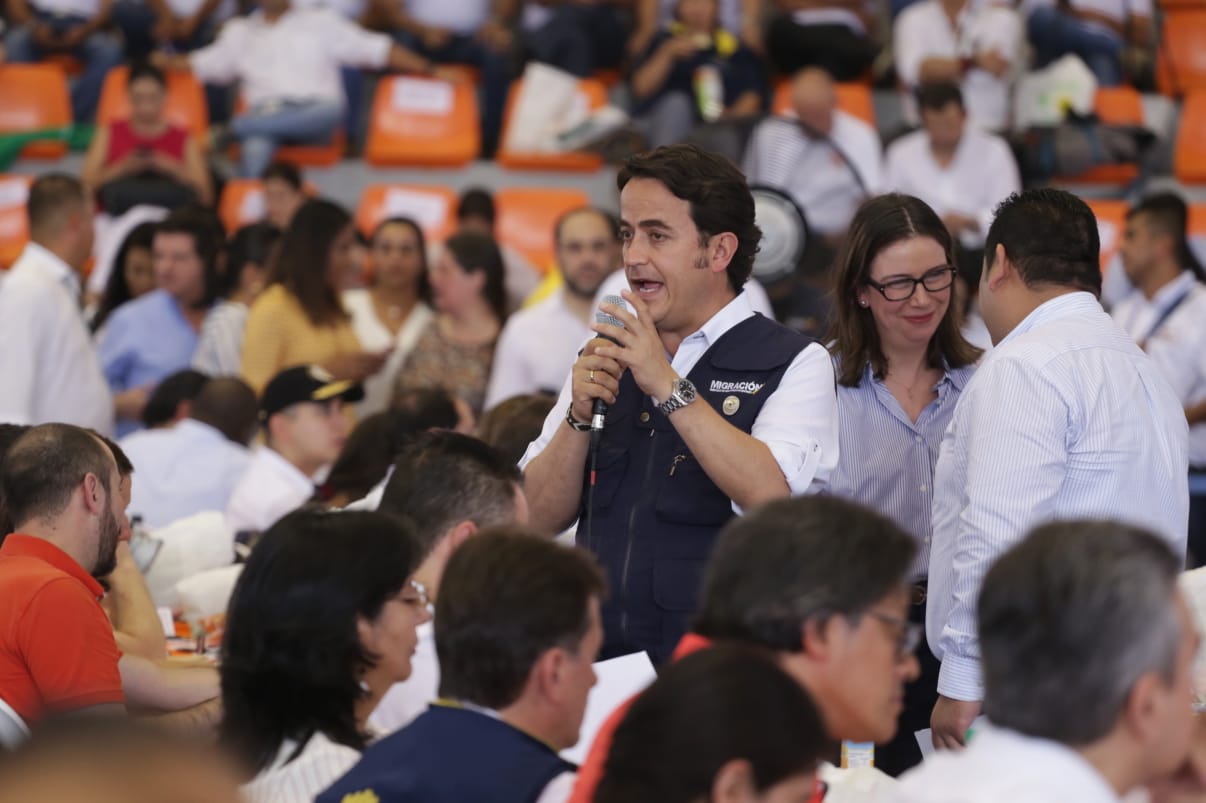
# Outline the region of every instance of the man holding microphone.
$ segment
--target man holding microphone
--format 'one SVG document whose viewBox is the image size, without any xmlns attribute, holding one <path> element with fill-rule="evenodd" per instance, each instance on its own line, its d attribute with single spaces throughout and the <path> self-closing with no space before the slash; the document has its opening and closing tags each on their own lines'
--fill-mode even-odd
<svg viewBox="0 0 1206 803">
<path fill-rule="evenodd" d="M 823 488 L 837 461 L 837 415 L 832 366 L 822 346 L 754 312 L 742 287 L 751 272 L 761 233 L 755 222 L 754 203 L 743 175 L 728 160 L 687 145 L 675 145 L 632 157 L 619 174 L 623 261 L 630 289 L 623 292 L 628 308 L 605 304 L 593 329 L 601 336 L 588 342 L 575 363 L 553 412 L 522 460 L 534 526 L 556 533 L 579 519 L 577 542 L 593 551 L 607 570 L 612 592 L 603 610 L 605 658 L 646 649 L 656 664 L 667 660 L 696 607 L 702 572 L 718 529 L 733 515 L 766 500 Z M 589 432 L 597 399 L 608 407 L 602 432 Z"/>
</svg>

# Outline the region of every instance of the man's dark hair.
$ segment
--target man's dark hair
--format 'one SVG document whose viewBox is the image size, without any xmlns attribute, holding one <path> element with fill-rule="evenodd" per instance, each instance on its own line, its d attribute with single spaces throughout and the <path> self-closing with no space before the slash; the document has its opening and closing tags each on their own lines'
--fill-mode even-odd
<svg viewBox="0 0 1206 803">
<path fill-rule="evenodd" d="M 737 237 L 738 245 L 727 268 L 729 283 L 735 293 L 740 293 L 746 281 L 750 277 L 762 234 L 756 222 L 755 204 L 744 175 L 733 163 L 724 157 L 705 151 L 694 145 L 681 144 L 662 147 L 630 157 L 617 175 L 617 185 L 621 192 L 628 182 L 638 177 L 659 181 L 676 197 L 689 203 L 691 219 L 698 230 L 702 245 L 709 237 L 729 231 Z"/>
<path fill-rule="evenodd" d="M 1188 206 L 1182 197 L 1172 192 L 1160 192 L 1148 196 L 1127 211 L 1127 221 L 1143 217 L 1150 229 L 1154 232 L 1173 238 L 1177 260 L 1184 269 L 1191 270 L 1199 282 L 1206 282 L 1206 271 L 1190 246 L 1188 238 Z"/>
<path fill-rule="evenodd" d="M 963 95 L 960 87 L 957 83 L 945 81 L 922 83 L 916 91 L 916 95 L 919 108 L 924 111 L 940 111 L 950 104 L 955 103 L 961 111 L 965 110 Z"/>
<path fill-rule="evenodd" d="M 1089 292 L 1100 298 L 1102 281 L 1099 259 L 1100 245 L 1097 221 L 1093 212 L 1081 198 L 1062 190 L 1041 187 L 1012 194 L 997 206 L 985 243 L 986 269 L 994 266 L 996 245 L 1002 245 L 1007 256 L 1016 267 L 1026 285 L 1033 288 L 1048 285 L 1067 287 Z"/>
<path fill-rule="evenodd" d="M 454 429 L 459 422 L 459 417 L 453 397 L 444 388 L 412 388 L 400 390 L 392 401 L 391 407 L 398 415 L 398 429 L 407 433 L 406 443 L 429 429 Z"/>
<path fill-rule="evenodd" d="M 986 574 L 978 601 L 978 630 L 985 685 L 984 712 L 994 724 L 1034 737 L 1076 747 L 1094 743 L 1113 730 L 1136 681 L 1144 674 L 1157 671 L 1171 684 L 1175 675 L 1182 626 L 1174 604 L 1181 561 L 1163 541 L 1145 530 L 1115 522 L 1081 521 L 1050 524 L 1038 528 L 1003 555 Z"/>
<path fill-rule="evenodd" d="M 353 222 L 348 212 L 338 204 L 322 199 L 313 199 L 303 202 L 282 235 L 270 273 L 272 282 L 280 284 L 294 296 L 300 304 L 308 320 L 315 326 L 329 326 L 347 320 L 349 316 L 342 306 L 339 293 L 328 277 L 328 265 L 335 239 Z"/>
<path fill-rule="evenodd" d="M 441 674 L 440 695 L 497 710 L 513 704 L 521 695 L 535 661 L 548 650 L 559 647 L 577 655 L 591 622 L 590 602 L 603 596 L 608 588 L 602 572 L 590 554 L 576 548 L 565 547 L 536 534 L 516 527 L 483 533 L 466 541 L 452 555 L 443 574 L 435 615 L 435 639 Z M 593 662 L 593 654 L 579 657 Z"/>
<path fill-rule="evenodd" d="M 287 739 L 302 743 L 318 733 L 338 744 L 363 751 L 368 737 L 357 725 L 356 711 L 367 693 L 360 684 L 361 674 L 381 658 L 365 649 L 358 635 L 358 621 L 376 619 L 385 605 L 405 587 L 420 558 L 406 521 L 377 512 L 318 512 L 299 509 L 274 524 L 256 544 L 236 585 L 229 604 L 220 667 L 224 715 L 219 734 L 220 742 L 256 773 L 270 765 Z"/>
<path fill-rule="evenodd" d="M 729 523 L 720 533 L 706 571 L 700 609 L 693 630 L 711 639 L 745 642 L 783 651 L 801 651 L 805 622 L 839 615 L 853 619 L 902 585 L 917 551 L 916 541 L 891 520 L 856 503 L 835 497 L 808 496 L 772 501 Z"/>
<path fill-rule="evenodd" d="M 194 401 L 211 379 L 205 374 L 192 369 L 184 369 L 167 377 L 156 386 L 148 400 L 142 416 L 142 422 L 148 429 L 171 423 L 176 417 L 181 403 Z"/>
<path fill-rule="evenodd" d="M 20 437 L 6 452 L 0 472 L 0 488 L 13 526 L 18 527 L 37 518 L 51 518 L 60 514 L 66 509 L 76 489 L 88 474 L 93 474 L 107 493 L 116 492 L 109 485 L 110 474 L 115 464 L 114 456 L 99 439 L 86 429 L 67 424 L 53 423 L 34 427 Z"/>
<path fill-rule="evenodd" d="M 128 72 L 127 87 L 131 86 L 137 81 L 143 79 L 149 79 L 154 81 L 161 87 L 166 89 L 167 85 L 167 80 L 163 71 L 153 64 L 145 60 L 139 60 L 131 64 Z"/>
<path fill-rule="evenodd" d="M 60 228 L 67 214 L 85 209 L 86 197 L 84 187 L 78 178 L 62 173 L 50 173 L 41 176 L 34 180 L 30 187 L 26 204 L 26 211 L 31 235 L 36 238 L 54 235 Z"/>
<path fill-rule="evenodd" d="M 557 219 L 554 225 L 555 243 L 560 244 L 562 237 L 562 230 L 567 221 L 580 215 L 592 215 L 604 222 L 614 240 L 619 242 L 620 234 L 620 226 L 618 218 L 613 214 L 605 210 L 595 207 L 585 206 L 569 210 L 561 214 Z"/>
<path fill-rule="evenodd" d="M 488 190 L 481 188 L 470 188 L 463 192 L 458 201 L 456 217 L 459 222 L 467 218 L 474 217 L 483 219 L 494 225 L 496 218 L 496 206 L 492 195 Z"/>
<path fill-rule="evenodd" d="M 242 379 L 235 377 L 218 377 L 207 382 L 193 401 L 191 417 L 220 431 L 228 440 L 246 446 L 255 433 L 258 421 L 258 402 L 254 391 Z"/>
<path fill-rule="evenodd" d="M 267 166 L 261 175 L 261 181 L 273 179 L 286 183 L 296 191 L 301 192 L 303 185 L 302 175 L 298 167 L 292 163 L 278 160 L 271 163 Z"/>
<path fill-rule="evenodd" d="M 210 210 L 198 205 L 186 205 L 173 210 L 156 228 L 156 234 L 184 234 L 191 237 L 195 251 L 203 265 L 204 289 L 202 298 L 194 305 L 194 309 L 202 309 L 210 306 L 221 297 L 224 287 L 224 261 L 226 246 L 225 233 L 220 219 Z"/>
<path fill-rule="evenodd" d="M 424 557 L 451 527 L 462 521 L 471 520 L 480 528 L 506 524 L 514 521 L 516 490 L 523 480 L 518 468 L 500 455 L 498 451 L 475 438 L 454 432 L 439 431 L 423 434 L 399 456 L 379 506 L 380 511 L 408 517 L 414 524 Z"/>
<path fill-rule="evenodd" d="M 119 477 L 126 477 L 132 475 L 134 468 L 132 462 L 122 448 L 113 440 L 106 436 L 91 430 L 92 434 L 102 441 L 113 457 L 118 471 Z"/>
<path fill-rule="evenodd" d="M 33 427 L 29 425 L 22 425 L 7 423 L 0 423 L 0 472 L 4 464 L 5 456 L 13 444 L 23 435 Z M 2 544 L 6 535 L 13 531 L 14 525 L 9 512 L 2 485 L 0 487 L 0 544 Z"/>
</svg>

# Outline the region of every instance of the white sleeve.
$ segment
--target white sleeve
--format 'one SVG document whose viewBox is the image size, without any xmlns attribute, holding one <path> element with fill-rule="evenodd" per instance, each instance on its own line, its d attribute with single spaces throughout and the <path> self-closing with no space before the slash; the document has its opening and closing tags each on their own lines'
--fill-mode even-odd
<svg viewBox="0 0 1206 803">
<path fill-rule="evenodd" d="M 857 121 L 860 128 L 860 143 L 853 154 L 848 154 L 854 159 L 868 194 L 872 196 L 879 193 L 883 186 L 883 163 L 882 144 L 875 130 L 861 121 Z"/>
<path fill-rule="evenodd" d="M 904 166 L 906 162 L 903 146 L 903 140 L 897 140 L 887 150 L 884 162 L 884 182 L 882 188 L 885 192 L 899 192 L 911 194 L 916 194 L 907 184 Z"/>
<path fill-rule="evenodd" d="M 927 54 L 926 49 L 925 10 L 924 5 L 914 5 L 904 10 L 897 19 L 893 27 L 893 47 L 895 67 L 898 78 L 907 88 L 914 88 L 919 83 L 920 67 Z"/>
<path fill-rule="evenodd" d="M 223 26 L 216 40 L 209 45 L 193 52 L 189 56 L 189 63 L 192 71 L 198 79 L 206 83 L 221 84 L 231 84 L 240 77 L 241 55 L 245 51 L 246 33 L 247 29 L 245 20 L 234 19 Z"/>
<path fill-rule="evenodd" d="M 34 298 L 29 298 L 17 288 L 2 288 L 7 294 L 0 306 L 0 343 L 9 344 L 0 349 L 0 376 L 4 376 L 5 392 L 0 394 L 0 421 L 25 425 L 34 424 L 38 358 L 44 347 L 45 305 Z"/>
<path fill-rule="evenodd" d="M 546 418 L 539 437 L 529 445 L 518 465 L 521 471 L 526 470 L 527 465 L 544 451 L 554 437 L 557 427 L 566 425 L 564 421 L 566 412 L 572 401 L 572 372 L 567 377 L 559 394 L 557 402 Z"/>
<path fill-rule="evenodd" d="M 533 392 L 535 387 L 529 374 L 524 345 L 514 317 L 504 328 L 499 338 L 494 356 L 491 374 L 484 401 L 484 410 L 490 410 L 499 403 L 515 396 Z"/>
<path fill-rule="evenodd" d="M 981 11 L 985 16 L 977 27 L 982 36 L 977 37 L 977 44 L 980 51 L 995 50 L 1012 64 L 1016 64 L 1023 58 L 1024 30 L 1021 17 L 1014 9 L 1001 6 L 992 6 Z"/>
<path fill-rule="evenodd" d="M 393 43 L 388 35 L 369 31 L 331 11 L 324 10 L 322 23 L 327 36 L 328 47 L 335 60 L 342 64 L 367 68 L 381 68 L 386 66 Z"/>
<path fill-rule="evenodd" d="M 792 362 L 775 392 L 768 399 L 753 424 L 751 435 L 767 445 L 779 466 L 794 496 L 824 489 L 838 463 L 838 416 L 835 383 L 832 361 L 827 351 L 820 344 L 814 343 L 805 348 Z"/>
<path fill-rule="evenodd" d="M 563 772 L 547 784 L 536 803 L 565 803 L 569 800 L 577 778 L 577 772 Z"/>
</svg>

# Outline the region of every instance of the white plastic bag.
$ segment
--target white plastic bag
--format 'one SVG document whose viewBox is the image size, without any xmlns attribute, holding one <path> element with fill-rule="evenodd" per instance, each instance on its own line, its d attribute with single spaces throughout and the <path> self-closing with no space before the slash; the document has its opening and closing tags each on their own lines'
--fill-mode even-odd
<svg viewBox="0 0 1206 803">
<path fill-rule="evenodd" d="M 1018 83 L 1015 108 L 1015 125 L 1018 131 L 1037 126 L 1056 126 L 1063 122 L 1068 112 L 1073 111 L 1080 115 L 1088 115 L 1093 112 L 1097 82 L 1094 75 L 1080 58 L 1070 54 L 1054 62 L 1044 69 L 1026 74 Z"/>
</svg>

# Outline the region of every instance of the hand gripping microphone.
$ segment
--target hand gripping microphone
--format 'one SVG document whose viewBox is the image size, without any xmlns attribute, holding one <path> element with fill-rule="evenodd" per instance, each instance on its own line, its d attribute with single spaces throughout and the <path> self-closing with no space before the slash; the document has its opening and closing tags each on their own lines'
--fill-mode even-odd
<svg viewBox="0 0 1206 803">
<path fill-rule="evenodd" d="M 591 437 L 592 443 L 596 443 L 603 429 L 608 408 L 608 404 L 601 399 L 595 399 L 593 408 L 591 422 Z M 611 314 L 599 309 L 596 314 L 596 323 L 616 326 L 620 328 L 626 328 L 621 320 Z M 622 297 L 615 295 L 607 295 L 601 300 L 605 303 L 626 309 L 626 303 Z M 614 338 L 601 334 L 597 336 L 619 345 Z"/>
</svg>

